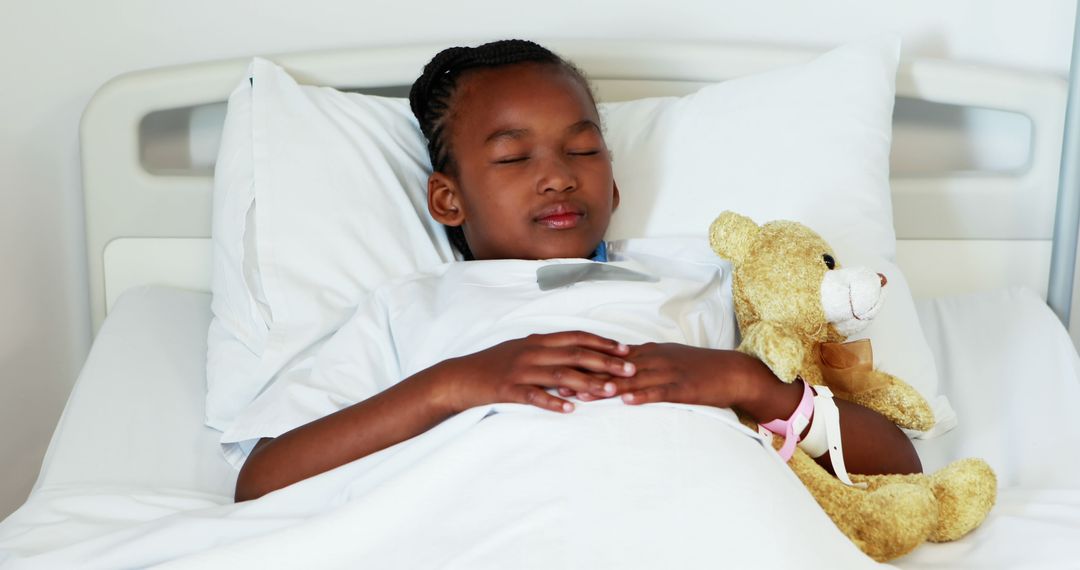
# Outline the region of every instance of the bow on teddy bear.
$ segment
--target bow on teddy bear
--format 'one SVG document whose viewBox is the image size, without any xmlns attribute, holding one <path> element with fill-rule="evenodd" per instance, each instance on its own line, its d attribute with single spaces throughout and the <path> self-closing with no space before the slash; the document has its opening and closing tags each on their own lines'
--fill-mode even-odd
<svg viewBox="0 0 1080 570">
<path fill-rule="evenodd" d="M 776 221 L 760 226 L 739 213 L 723 212 L 710 227 L 710 243 L 715 252 L 733 263 L 733 298 L 742 341 L 738 349 L 762 360 L 781 381 L 792 382 L 798 377 L 815 386 L 827 385 L 837 395 L 878 412 L 900 427 L 922 431 L 934 426 L 934 415 L 924 398 L 904 381 L 873 368 L 863 358 L 837 347 L 846 337 L 864 328 L 881 307 L 886 278 L 867 269 L 842 269 L 830 245 L 807 227 L 791 221 Z M 980 459 L 961 459 L 932 474 L 878 475 L 851 475 L 854 485 L 844 484 L 799 448 L 788 463 L 832 520 L 862 551 L 880 562 L 903 555 L 927 540 L 938 542 L 956 540 L 981 524 L 996 499 L 996 477 L 988 465 Z"/>
</svg>

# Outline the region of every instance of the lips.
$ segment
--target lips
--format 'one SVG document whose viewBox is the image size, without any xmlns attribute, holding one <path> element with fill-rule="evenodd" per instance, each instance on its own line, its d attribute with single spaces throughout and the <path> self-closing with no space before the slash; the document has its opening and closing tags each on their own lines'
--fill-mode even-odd
<svg viewBox="0 0 1080 570">
<path fill-rule="evenodd" d="M 569 229 L 577 226 L 585 216 L 584 209 L 574 204 L 564 202 L 550 205 L 545 207 L 540 210 L 533 216 L 533 220 L 541 225 L 551 229 Z"/>
</svg>

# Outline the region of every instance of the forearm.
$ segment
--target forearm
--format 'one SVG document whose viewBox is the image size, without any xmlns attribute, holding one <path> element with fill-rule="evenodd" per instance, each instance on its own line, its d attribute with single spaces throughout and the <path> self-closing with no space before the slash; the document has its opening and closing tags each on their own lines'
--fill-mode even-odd
<svg viewBox="0 0 1080 570">
<path fill-rule="evenodd" d="M 294 429 L 271 440 L 263 440 L 251 453 L 238 476 L 235 493 L 235 501 L 249 500 L 371 454 L 422 433 L 452 415 L 452 407 L 443 396 L 446 392 L 439 383 L 439 370 L 432 368 L 419 373 L 368 399 L 320 419 Z"/>
<path fill-rule="evenodd" d="M 897 426 L 876 412 L 857 404 L 836 398 L 835 402 L 839 411 L 844 460 L 848 471 L 861 474 L 913 473 L 922 472 L 921 463 L 910 440 Z M 755 359 L 756 364 L 749 364 L 746 371 L 747 379 L 743 403 L 735 406 L 761 424 L 777 418 L 787 419 L 799 403 L 803 389 L 801 383 L 785 384 L 776 379 L 766 367 Z M 817 459 L 819 464 L 831 471 L 831 464 L 827 453 Z"/>
</svg>

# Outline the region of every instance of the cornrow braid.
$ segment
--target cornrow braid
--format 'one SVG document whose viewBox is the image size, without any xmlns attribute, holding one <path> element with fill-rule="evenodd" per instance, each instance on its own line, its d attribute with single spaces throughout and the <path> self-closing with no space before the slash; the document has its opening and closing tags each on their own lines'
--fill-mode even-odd
<svg viewBox="0 0 1080 570">
<path fill-rule="evenodd" d="M 453 47 L 442 50 L 425 66 L 421 75 L 412 85 L 409 96 L 410 106 L 427 141 L 427 149 L 433 169 L 438 172 L 455 173 L 456 167 L 447 139 L 450 105 L 460 77 L 463 72 L 479 68 L 492 68 L 522 63 L 542 63 L 560 66 L 581 82 L 595 103 L 591 89 L 584 75 L 572 64 L 546 48 L 530 41 L 514 39 L 491 42 L 474 47 Z M 472 260 L 473 256 L 460 226 L 447 226 L 446 230 L 451 244 L 468 260 Z"/>
</svg>

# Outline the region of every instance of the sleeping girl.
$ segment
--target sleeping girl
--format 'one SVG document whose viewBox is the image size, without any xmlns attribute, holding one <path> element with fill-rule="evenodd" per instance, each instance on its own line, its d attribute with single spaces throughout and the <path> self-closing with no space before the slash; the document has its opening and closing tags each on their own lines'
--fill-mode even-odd
<svg viewBox="0 0 1080 570">
<path fill-rule="evenodd" d="M 738 431 L 732 408 L 761 423 L 791 417 L 804 395 L 802 383 L 783 384 L 759 361 L 736 351 L 727 272 L 718 260 L 683 258 L 660 247 L 605 243 L 603 237 L 620 198 L 594 97 L 581 71 L 535 43 L 514 40 L 443 50 L 430 61 L 411 89 L 410 104 L 426 137 L 433 170 L 428 182 L 429 213 L 446 227 L 451 242 L 464 259 L 396 280 L 376 289 L 320 353 L 310 374 L 281 376 L 228 430 L 222 440 L 249 453 L 236 482 L 235 500 L 250 500 L 416 437 L 464 410 L 496 403 L 522 403 L 564 420 L 597 405 L 627 415 L 658 406 L 713 412 Z M 922 467 L 912 445 L 901 431 L 877 413 L 839 399 L 844 458 L 850 472 L 870 474 L 919 472 Z"/>
</svg>

